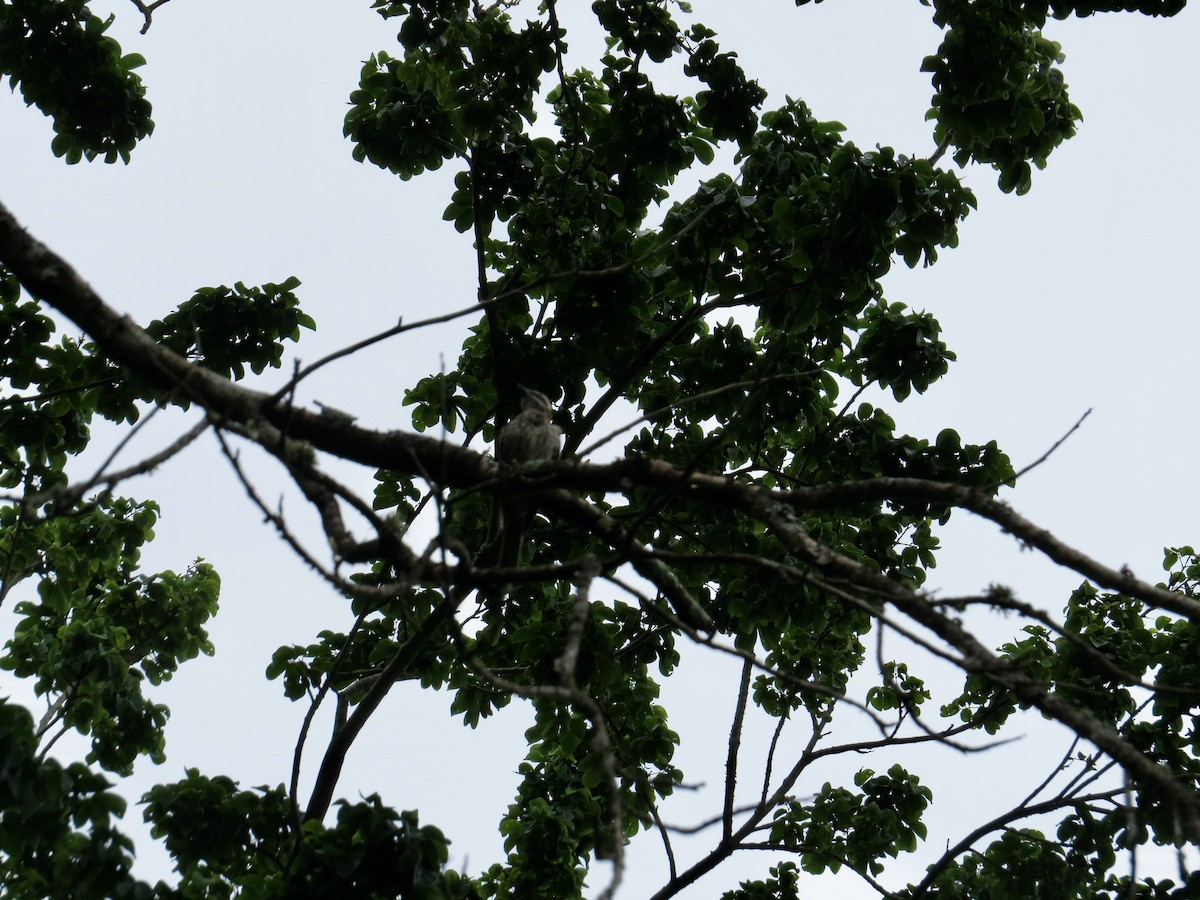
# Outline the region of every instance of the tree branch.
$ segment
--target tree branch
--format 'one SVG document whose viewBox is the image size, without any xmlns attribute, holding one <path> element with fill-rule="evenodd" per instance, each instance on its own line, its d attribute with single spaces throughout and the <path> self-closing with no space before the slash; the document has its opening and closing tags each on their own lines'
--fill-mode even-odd
<svg viewBox="0 0 1200 900">
<path fill-rule="evenodd" d="M 743 664 L 737 698 L 734 720 L 731 726 L 726 762 L 726 774 L 722 820 L 722 829 L 723 839 L 729 840 L 732 834 L 737 777 L 738 759 L 753 667 L 750 661 L 746 660 Z"/>
</svg>

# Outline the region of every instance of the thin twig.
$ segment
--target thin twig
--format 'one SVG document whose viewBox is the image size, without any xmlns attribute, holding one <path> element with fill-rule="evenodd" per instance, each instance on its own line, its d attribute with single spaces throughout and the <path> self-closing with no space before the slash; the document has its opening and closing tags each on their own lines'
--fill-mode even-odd
<svg viewBox="0 0 1200 900">
<path fill-rule="evenodd" d="M 78 502 L 86 492 L 99 485 L 110 488 L 127 479 L 149 473 L 182 451 L 207 430 L 211 422 L 207 416 L 162 450 L 127 468 L 105 475 L 104 471 L 141 425 L 150 419 L 159 408 L 155 407 L 150 414 L 140 421 L 118 445 L 90 479 L 77 485 L 70 485 L 38 495 L 29 501 L 36 505 L 49 501 L 57 502 L 69 507 Z"/>
<path fill-rule="evenodd" d="M 663 842 L 665 854 L 667 858 L 668 865 L 669 879 L 672 880 L 677 877 L 678 872 L 676 860 L 670 840 L 669 827 L 664 824 L 660 816 L 657 803 L 653 803 L 649 805 L 652 818 Z"/>
<path fill-rule="evenodd" d="M 131 0 L 134 4 L 143 15 L 145 20 L 144 24 L 140 31 L 141 34 L 146 34 L 151 25 L 153 11 L 170 0 L 154 0 L 154 2 L 146 3 L 141 0 Z"/>
<path fill-rule="evenodd" d="M 722 828 L 723 839 L 729 840 L 733 830 L 734 802 L 736 793 L 738 758 L 747 705 L 753 664 L 748 660 L 744 660 L 738 691 L 734 719 L 731 725 L 727 753 Z"/>
<path fill-rule="evenodd" d="M 285 384 L 269 397 L 267 404 L 276 404 L 294 390 L 298 383 L 326 365 L 394 336 L 413 330 L 444 323 L 476 313 L 496 300 L 482 300 L 471 305 L 452 312 L 406 324 L 401 320 L 395 325 L 376 334 L 333 352 L 311 364 L 302 368 Z"/>
<path fill-rule="evenodd" d="M 311 700 L 301 725 L 293 753 L 292 769 L 289 781 L 289 795 L 297 834 L 304 823 L 299 804 L 299 778 L 304 749 L 311 726 L 316 714 L 331 686 L 340 662 L 348 650 L 355 635 L 365 620 L 366 613 L 356 617 L 329 669 Z"/>
<path fill-rule="evenodd" d="M 0 408 L 37 402 L 58 397 L 79 393 L 91 388 L 105 386 L 113 384 L 117 381 L 117 375 L 108 378 L 98 379 L 92 381 L 28 395 L 16 395 L 0 400 Z"/>
<path fill-rule="evenodd" d="M 726 816 L 724 811 L 694 825 L 684 826 L 666 824 L 663 826 L 671 832 L 682 835 L 691 835 L 698 834 L 714 825 L 723 824 Z M 752 803 L 733 808 L 732 813 L 735 817 L 760 809 L 760 803 Z"/>
<path fill-rule="evenodd" d="M 1061 437 L 1040 457 L 1017 472 L 1013 477 L 1014 481 L 1042 464 L 1067 440 L 1074 434 L 1092 412 L 1091 408 L 1085 411 L 1071 428 Z M 1000 487 L 999 483 L 990 486 L 994 488 Z"/>
<path fill-rule="evenodd" d="M 946 134 L 935 150 L 933 154 L 929 157 L 928 162 L 932 165 L 936 164 L 946 152 L 952 143 L 953 137 L 953 131 Z"/>
<path fill-rule="evenodd" d="M 765 760 L 762 787 L 758 803 L 759 807 L 765 804 L 770 792 L 770 785 L 774 767 L 774 762 L 783 730 L 790 717 L 787 710 L 783 710 L 779 716 L 771 738 Z"/>
<path fill-rule="evenodd" d="M 223 453 L 248 497 L 298 557 L 329 584 L 348 596 L 368 599 L 380 603 L 386 602 L 396 596 L 399 589 L 397 585 L 370 586 L 344 579 L 318 562 L 291 532 L 284 519 L 281 511 L 272 511 L 259 495 L 244 470 L 237 455 L 225 440 L 221 426 L 214 424 L 213 428 Z"/>
</svg>

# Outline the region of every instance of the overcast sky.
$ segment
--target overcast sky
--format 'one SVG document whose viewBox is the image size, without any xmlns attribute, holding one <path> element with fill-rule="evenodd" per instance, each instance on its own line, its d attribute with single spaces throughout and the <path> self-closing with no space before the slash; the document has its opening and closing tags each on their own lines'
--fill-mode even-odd
<svg viewBox="0 0 1200 900">
<path fill-rule="evenodd" d="M 1120 14 L 1047 26 L 1068 56 L 1062 68 L 1085 121 L 1022 199 L 999 194 L 991 169 L 965 172 L 981 204 L 961 228 L 962 245 L 929 270 L 897 268 L 885 281 L 889 299 L 935 313 L 960 361 L 927 395 L 890 408 L 901 428 L 928 438 L 948 426 L 974 442 L 997 439 L 1019 467 L 1039 457 L 1089 408 L 1085 426 L 1006 498 L 1020 511 L 1087 553 L 1155 582 L 1164 546 L 1200 542 L 1195 452 L 1199 317 L 1193 273 L 1200 180 L 1193 159 L 1200 24 L 1191 10 L 1169 21 Z M 163 316 L 200 286 L 300 278 L 303 307 L 318 323 L 294 352 L 306 362 L 404 319 L 411 321 L 471 304 L 474 288 L 470 241 L 441 220 L 454 167 L 407 182 L 352 161 L 341 123 L 363 59 L 376 50 L 394 51 L 395 25 L 370 12 L 368 0 L 176 0 L 159 10 L 148 36 L 129 2 L 92 3 L 120 17 L 113 31 L 128 52 L 142 52 L 157 129 L 128 166 L 64 165 L 49 153 L 50 123 L 7 92 L 0 99 L 0 198 L 32 232 L 70 260 L 113 306 L 142 322 Z M 159 473 L 122 490 L 163 503 L 160 537 L 146 555 L 147 567 L 181 569 L 199 555 L 216 565 L 223 578 L 222 614 L 211 627 L 218 655 L 188 664 L 160 696 L 172 709 L 166 766 L 140 765 L 129 797 L 192 766 L 254 786 L 285 781 L 301 709 L 261 675 L 276 645 L 310 642 L 318 629 L 350 624 L 339 600 L 278 545 L 206 439 Z M 769 106 L 789 95 L 806 100 L 819 118 L 840 120 L 858 146 L 890 145 L 911 156 L 931 153 L 928 76 L 918 68 L 940 39 L 918 2 L 847 0 L 796 9 L 790 0 L 749 4 L 696 0 L 694 8 L 770 92 Z M 356 746 L 338 795 L 378 792 L 395 808 L 415 808 L 452 838 L 452 864 L 476 872 L 501 857 L 495 823 L 512 796 L 528 718 L 518 703 L 473 734 L 447 716 L 447 695 L 423 695 L 401 684 Z M 409 427 L 401 389 L 456 359 L 463 325 L 450 325 L 389 341 L 311 378 L 304 395 L 355 413 L 370 428 Z M 945 593 L 975 592 L 992 582 L 1010 584 L 1023 599 L 1057 611 L 1079 579 L 1018 550 L 1011 541 L 960 513 L 951 524 L 932 585 Z M 677 760 L 691 780 L 718 784 L 733 687 L 729 669 L 705 656 L 691 660 L 663 691 L 674 725 L 688 740 Z M 954 841 L 1010 796 L 988 797 L 979 773 L 1050 761 L 1030 744 L 1000 756 L 905 758 L 923 778 L 950 772 L 930 833 L 931 851 Z M 653 836 L 633 846 L 625 896 L 642 896 L 664 873 Z M 768 867 L 764 858 L 722 868 L 686 896 L 711 897 Z M 718 807 L 716 787 L 667 808 L 672 822 L 697 820 Z M 165 416 L 125 461 L 154 450 L 180 429 L 182 416 Z M 168 876 L 169 862 L 143 838 L 140 871 L 148 879 Z M 571 33 L 577 64 L 593 66 L 597 35 Z M 250 463 L 269 495 L 280 484 L 270 465 Z M 850 769 L 829 769 L 796 791 L 803 795 Z M 838 896 L 872 896 L 844 874 Z M 272 390 L 285 376 L 274 372 L 252 383 Z M 851 762 L 886 770 L 892 757 Z M 139 834 L 140 809 L 132 808 L 125 825 Z M 583 3 L 562 5 L 564 14 L 588 14 Z M 600 865 L 591 882 L 602 887 L 608 867 Z M 5 675 L 0 693 L 22 693 Z M 922 861 L 900 864 L 913 878 Z"/>
</svg>

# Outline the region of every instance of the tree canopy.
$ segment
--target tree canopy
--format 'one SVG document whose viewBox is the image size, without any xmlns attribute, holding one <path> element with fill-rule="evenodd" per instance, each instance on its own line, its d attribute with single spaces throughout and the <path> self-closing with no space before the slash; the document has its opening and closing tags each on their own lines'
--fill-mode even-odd
<svg viewBox="0 0 1200 900">
<path fill-rule="evenodd" d="M 772 860 L 725 899 L 798 898 L 805 875 L 830 872 L 893 898 L 1191 897 L 1200 877 L 1186 849 L 1200 839 L 1196 714 L 1200 708 L 1200 556 L 1188 545 L 1166 550 L 1161 584 L 1085 555 L 999 498 L 1021 474 L 997 442 L 970 443 L 949 424 L 933 435 L 906 435 L 888 411 L 946 376 L 954 359 L 935 316 L 885 296 L 888 271 L 934 265 L 978 203 L 958 173 L 972 164 L 994 169 L 998 191 L 1023 196 L 1082 118 L 1065 85 L 1062 48 L 1041 33 L 1048 19 L 1122 12 L 1171 17 L 1185 1 L 922 0 L 943 38 L 918 65 L 931 81 L 930 155 L 859 147 L 797 97 L 770 106 L 747 60 L 678 0 L 595 0 L 587 27 L 604 36 L 601 56 L 581 60 L 557 1 L 373 0 L 397 39 L 365 60 L 343 121 L 354 159 L 407 181 L 448 166 L 454 175 L 443 218 L 469 239 L 474 296 L 446 298 L 438 317 L 398 323 L 308 364 L 293 346 L 319 324 L 301 309 L 301 273 L 275 283 L 207 286 L 142 324 L 0 205 L 0 600 L 17 614 L 0 665 L 47 699 L 45 715 L 0 701 L 0 878 L 6 897 L 448 898 L 622 896 L 628 841 L 656 836 L 666 861 L 654 898 L 676 897 L 736 857 L 771 850 Z M 326 585 L 330 614 L 305 643 L 279 646 L 264 673 L 303 711 L 292 770 L 257 788 L 195 767 L 141 797 L 145 818 L 178 875 L 151 885 L 135 868 L 120 785 L 140 758 L 165 761 L 167 710 L 152 690 L 212 647 L 221 578 L 202 558 L 180 573 L 141 565 L 160 511 L 140 480 L 200 440 L 213 441 L 240 490 L 220 502 L 267 526 Z M 399 796 L 352 796 L 341 783 L 348 756 L 402 681 L 442 694 L 468 742 L 505 706 L 527 705 L 532 722 L 512 804 L 476 813 L 495 820 L 506 854 L 473 870 L 450 865 L 453 838 Z M 155 127 L 139 54 L 125 52 L 87 0 L 0 0 L 0 73 L 53 123 L 52 153 L 68 162 L 131 163 Z M 888 861 L 921 850 L 937 786 L 913 749 L 963 751 L 988 773 L 988 748 L 1011 737 L 1030 710 L 1074 740 L 1066 757 L 1030 762 L 1046 781 L 1000 816 L 971 821 L 912 884 L 896 879 Z M 306 396 L 308 379 L 386 341 L 397 345 L 447 321 L 463 325 L 457 360 L 402 388 L 411 419 L 382 431 Z M 725 783 L 710 787 L 711 817 L 684 829 L 660 812 L 674 794 L 693 790 L 661 688 L 696 653 L 731 657 L 740 668 L 736 708 L 707 737 L 726 749 Z M 943 523 L 970 511 L 1083 579 L 1058 605 L 1022 600 L 993 572 L 977 595 L 946 597 L 927 589 Z M 549 397 L 564 446 L 559 459 L 498 460 L 490 448 L 531 390 Z M 129 465 L 117 453 L 160 408 L 180 414 L 176 438 Z M 531 511 L 519 565 L 501 565 L 498 546 L 515 502 Z M 97 471 L 76 465 L 103 421 L 121 437 Z M 1177 873 L 1139 871 L 1135 861 L 1148 844 L 1179 848 Z M 289 505 L 276 504 L 255 479 L 263 459 L 287 478 Z M 135 0 L 122 10 L 149 29 L 178 7 Z M 64 763 L 48 752 L 66 730 L 85 736 L 85 758 Z M 745 732 L 765 720 L 770 737 L 766 762 L 741 751 Z M 818 763 L 844 759 L 854 774 L 834 784 Z M 1005 615 L 1003 636 L 981 626 L 989 612 Z M 306 540 L 303 522 L 318 522 L 324 542 Z M 701 846 L 684 865 L 674 846 Z"/>
</svg>

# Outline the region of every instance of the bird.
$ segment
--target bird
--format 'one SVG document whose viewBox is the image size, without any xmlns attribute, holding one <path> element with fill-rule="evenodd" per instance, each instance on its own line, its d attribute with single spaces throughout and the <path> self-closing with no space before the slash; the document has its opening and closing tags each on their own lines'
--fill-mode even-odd
<svg viewBox="0 0 1200 900">
<path fill-rule="evenodd" d="M 499 430 L 495 447 L 496 457 L 503 465 L 517 465 L 529 462 L 557 459 L 561 450 L 562 430 L 551 421 L 553 411 L 549 398 L 539 391 L 519 386 L 521 394 L 521 411 Z M 511 568 L 519 565 L 525 532 L 536 510 L 526 495 L 511 492 L 494 500 L 493 530 L 497 531 L 500 544 L 499 563 L 501 567 Z"/>
</svg>

